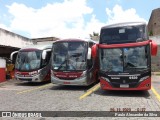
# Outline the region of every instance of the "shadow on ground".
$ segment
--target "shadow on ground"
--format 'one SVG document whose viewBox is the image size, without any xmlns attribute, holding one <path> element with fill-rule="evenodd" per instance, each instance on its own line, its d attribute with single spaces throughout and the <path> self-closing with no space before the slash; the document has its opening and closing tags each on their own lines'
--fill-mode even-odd
<svg viewBox="0 0 160 120">
<path fill-rule="evenodd" d="M 94 86 L 94 84 L 87 86 L 78 86 L 64 85 L 57 85 L 53 84 L 53 87 L 50 88 L 50 90 L 60 90 L 73 91 L 86 91 L 92 87 Z"/>
<path fill-rule="evenodd" d="M 18 81 L 14 84 L 17 86 L 39 86 L 44 85 L 50 83 L 50 81 L 38 82 L 28 82 L 22 81 Z"/>
<path fill-rule="evenodd" d="M 100 87 L 98 90 L 93 93 L 95 94 L 105 96 L 110 96 L 125 97 L 144 97 L 149 99 L 150 95 L 149 91 L 123 91 L 125 90 L 121 91 L 116 91 L 106 90 L 102 90 Z"/>
</svg>

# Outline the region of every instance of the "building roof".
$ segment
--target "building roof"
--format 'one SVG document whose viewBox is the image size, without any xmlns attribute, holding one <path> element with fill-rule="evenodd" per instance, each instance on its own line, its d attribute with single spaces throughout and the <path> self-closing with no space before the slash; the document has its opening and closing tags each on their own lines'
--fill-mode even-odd
<svg viewBox="0 0 160 120">
<path fill-rule="evenodd" d="M 39 44 L 40 42 L 40 44 L 48 42 L 48 43 L 51 42 L 58 40 L 60 38 L 54 37 L 44 37 L 42 38 L 35 38 L 31 39 L 34 44 Z"/>
<path fill-rule="evenodd" d="M 51 49 L 52 48 L 52 44 L 47 44 L 49 45 L 43 44 L 45 45 L 32 45 L 25 47 L 19 50 L 22 51 L 20 50 L 31 49 L 40 49 L 38 50 Z"/>
</svg>

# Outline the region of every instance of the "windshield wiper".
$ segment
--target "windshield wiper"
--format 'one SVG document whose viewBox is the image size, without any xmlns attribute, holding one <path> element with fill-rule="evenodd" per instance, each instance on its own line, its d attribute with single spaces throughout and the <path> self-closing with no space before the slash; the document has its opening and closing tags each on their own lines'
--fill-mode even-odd
<svg viewBox="0 0 160 120">
<path fill-rule="evenodd" d="M 24 70 L 26 68 L 21 67 L 25 65 L 24 64 L 28 63 L 27 57 L 25 56 L 24 55 L 23 60 L 20 56 L 21 62 L 19 62 L 20 66 L 19 64 L 19 70 Z"/>
<path fill-rule="evenodd" d="M 140 71 L 149 69 L 145 66 L 137 66 L 129 62 L 128 62 L 126 66 L 125 65 L 125 69 L 129 69 L 135 71 L 135 70 L 138 71 L 136 70 Z"/>
<path fill-rule="evenodd" d="M 145 71 L 150 69 L 148 68 L 142 68 L 138 67 L 140 68 L 136 67 L 132 67 L 134 68 L 126 69 L 125 68 L 124 72 L 130 72 L 128 71 L 133 72 L 140 72 Z"/>
<path fill-rule="evenodd" d="M 132 68 L 137 67 L 137 66 L 132 63 L 128 62 L 127 61 L 126 67 L 128 67 L 128 66 Z"/>
<path fill-rule="evenodd" d="M 82 56 L 82 53 L 72 53 L 72 55 L 70 56 L 74 57 L 78 57 Z"/>
<path fill-rule="evenodd" d="M 65 64 L 67 62 L 67 58 L 65 58 L 65 59 L 60 65 L 57 70 L 61 70 L 60 69 L 64 63 Z"/>
</svg>

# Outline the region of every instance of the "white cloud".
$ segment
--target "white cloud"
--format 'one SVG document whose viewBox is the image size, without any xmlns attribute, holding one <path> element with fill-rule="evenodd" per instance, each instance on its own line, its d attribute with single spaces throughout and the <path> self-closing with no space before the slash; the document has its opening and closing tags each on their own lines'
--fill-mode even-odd
<svg viewBox="0 0 160 120">
<path fill-rule="evenodd" d="M 85 31 L 89 34 L 92 34 L 93 32 L 100 33 L 100 31 L 101 27 L 106 25 L 106 24 L 101 22 L 97 19 L 96 18 L 95 14 L 94 16 L 93 14 L 91 19 L 90 22 L 87 23 Z"/>
<path fill-rule="evenodd" d="M 7 6 L 11 15 L 13 16 L 13 20 L 11 22 L 10 29 L 13 31 L 20 31 L 29 33 L 31 38 L 42 37 L 48 37 L 52 36 L 62 38 L 74 37 L 85 38 L 89 37 L 89 33 L 90 34 L 94 32 L 100 32 L 100 28 L 105 25 L 117 22 L 135 21 L 139 20 L 141 21 L 145 21 L 144 19 L 139 16 L 136 12 L 136 10 L 132 8 L 127 10 L 123 10 L 122 6 L 116 5 L 111 9 L 106 8 L 106 14 L 108 18 L 105 23 L 99 21 L 93 13 L 93 8 L 90 7 L 86 5 L 87 0 L 64 0 L 64 2 L 62 3 L 58 3 L 48 4 L 39 9 L 35 9 L 27 6 L 23 4 L 13 3 L 12 5 L 8 6 Z M 85 15 L 90 15 L 91 17 L 88 23 L 85 20 Z"/>
<path fill-rule="evenodd" d="M 29 7 L 28 7 L 23 4 L 14 3 L 10 6 L 6 6 L 9 8 L 9 12 L 14 16 L 14 18 L 11 24 L 11 29 L 14 30 L 19 30 L 26 31 L 31 34 L 31 37 L 44 37 L 48 36 L 65 37 L 72 37 L 83 36 L 84 31 L 83 30 L 85 26 L 84 25 L 84 15 L 89 14 L 91 14 L 93 10 L 89 7 L 86 4 L 86 0 L 66 0 L 62 3 L 58 3 L 48 4 L 40 9 L 36 9 Z"/>
<path fill-rule="evenodd" d="M 137 21 L 141 21 L 148 22 L 143 18 L 142 18 L 137 14 L 135 9 L 134 8 L 126 9 L 128 10 L 123 10 L 123 8 L 121 6 L 117 5 L 116 4 L 112 10 L 111 10 L 108 8 L 106 8 L 106 11 L 108 18 L 107 24 L 117 23 L 124 22 L 130 22 Z"/>
</svg>

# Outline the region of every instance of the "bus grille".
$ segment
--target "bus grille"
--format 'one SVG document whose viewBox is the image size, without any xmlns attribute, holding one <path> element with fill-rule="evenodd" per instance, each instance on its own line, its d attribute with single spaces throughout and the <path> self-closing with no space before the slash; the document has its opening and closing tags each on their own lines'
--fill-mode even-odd
<svg viewBox="0 0 160 120">
<path fill-rule="evenodd" d="M 19 78 L 19 80 L 26 81 L 32 81 L 32 79 L 31 79 Z"/>
<path fill-rule="evenodd" d="M 133 80 L 135 81 L 131 80 L 110 80 L 112 86 L 116 88 L 119 88 L 120 86 L 120 84 L 129 84 L 129 88 L 133 88 L 137 87 L 138 83 L 139 85 L 139 80 Z M 124 81 L 125 81 L 125 82 L 124 83 Z"/>
<path fill-rule="evenodd" d="M 59 79 L 64 80 L 75 80 L 77 78 L 64 78 L 58 77 Z"/>
</svg>

